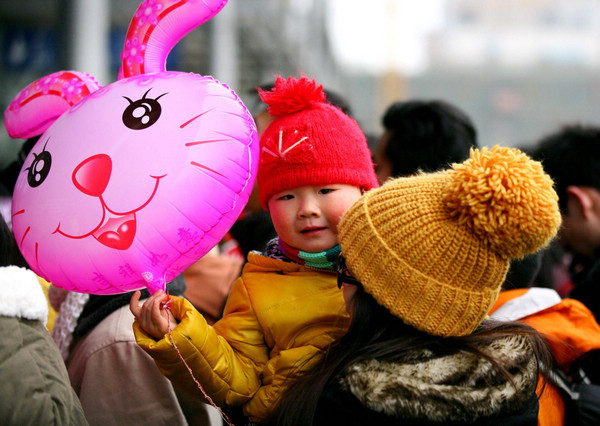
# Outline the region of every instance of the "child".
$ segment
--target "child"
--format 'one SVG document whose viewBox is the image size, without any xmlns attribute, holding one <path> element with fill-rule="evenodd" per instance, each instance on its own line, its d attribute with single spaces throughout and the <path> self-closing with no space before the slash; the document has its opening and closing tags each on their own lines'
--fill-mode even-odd
<svg viewBox="0 0 600 426">
<path fill-rule="evenodd" d="M 281 399 L 275 424 L 296 425 L 316 424 L 393 425 L 537 424 L 538 404 L 536 392 L 538 368 L 551 365 L 552 359 L 541 335 L 525 325 L 486 320 L 487 313 L 497 297 L 511 260 L 540 249 L 555 236 L 561 220 L 552 181 L 543 171 L 541 165 L 515 149 L 495 147 L 490 150 L 472 150 L 470 159 L 450 170 L 390 180 L 380 188 L 368 192 L 346 212 L 339 225 L 339 236 L 343 257 L 338 270 L 338 280 L 348 304 L 352 321 L 347 334 L 330 348 L 329 353 L 292 385 Z"/>
<path fill-rule="evenodd" d="M 172 297 L 170 314 L 161 307 L 166 295 L 158 291 L 140 307 L 138 293 L 132 297 L 130 307 L 136 318 L 134 329 L 138 343 L 152 356 L 163 373 L 176 384 L 201 397 L 200 391 L 169 341 L 168 332 L 169 321 L 174 342 L 206 393 L 220 406 L 230 407 L 243 405 L 243 411 L 251 422 L 262 422 L 269 416 L 283 389 L 307 368 L 306 362 L 324 351 L 331 342 L 347 328 L 348 320 L 342 296 L 336 287 L 335 261 L 340 251 L 337 238 L 337 224 L 345 210 L 366 191 L 378 185 L 365 136 L 355 121 L 325 101 L 322 87 L 305 77 L 299 79 L 278 77 L 274 90 L 260 93 L 274 119 L 261 136 L 262 149 L 258 176 L 259 198 L 263 207 L 269 211 L 279 237 L 269 243 L 264 254 L 250 253 L 242 274 L 231 289 L 222 319 L 210 328 L 202 316 L 184 299 Z"/>
</svg>

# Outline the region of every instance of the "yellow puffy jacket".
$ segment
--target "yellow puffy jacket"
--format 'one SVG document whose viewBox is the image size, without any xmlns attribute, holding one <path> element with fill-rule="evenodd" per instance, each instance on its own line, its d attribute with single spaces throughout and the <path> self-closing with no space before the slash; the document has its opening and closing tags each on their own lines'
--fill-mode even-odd
<svg viewBox="0 0 600 426">
<path fill-rule="evenodd" d="M 200 313 L 185 299 L 172 297 L 171 310 L 180 323 L 171 333 L 176 346 L 207 394 L 220 406 L 243 406 L 244 412 L 254 423 L 264 421 L 273 410 L 283 390 L 290 383 L 285 380 L 296 378 L 309 367 L 330 343 L 345 331 L 349 322 L 341 290 L 337 288 L 335 274 L 250 253 L 241 277 L 234 283 L 227 300 L 223 318 L 212 327 L 208 325 Z M 138 344 L 153 357 L 161 372 L 175 384 L 202 398 L 201 392 L 170 342 L 168 334 L 158 342 L 141 330 L 136 322 L 133 327 Z"/>
</svg>

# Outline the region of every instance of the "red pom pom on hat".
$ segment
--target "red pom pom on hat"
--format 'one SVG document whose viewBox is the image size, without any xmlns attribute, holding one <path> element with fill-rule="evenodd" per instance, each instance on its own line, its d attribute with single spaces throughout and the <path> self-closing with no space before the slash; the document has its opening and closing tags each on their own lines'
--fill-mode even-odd
<svg viewBox="0 0 600 426">
<path fill-rule="evenodd" d="M 267 109 L 271 116 L 280 116 L 290 114 L 311 108 L 315 104 L 320 104 L 325 102 L 326 98 L 322 86 L 304 76 L 299 79 L 288 77 L 287 80 L 280 76 L 278 76 L 275 82 L 275 87 L 270 91 L 266 91 L 259 89 L 258 93 L 262 101 L 267 105 Z"/>
</svg>

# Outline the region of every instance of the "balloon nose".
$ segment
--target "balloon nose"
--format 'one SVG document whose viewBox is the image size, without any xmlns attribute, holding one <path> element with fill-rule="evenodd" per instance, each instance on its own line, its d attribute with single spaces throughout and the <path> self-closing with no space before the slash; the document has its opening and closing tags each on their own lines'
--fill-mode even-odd
<svg viewBox="0 0 600 426">
<path fill-rule="evenodd" d="M 98 197 L 102 195 L 110 179 L 112 168 L 112 160 L 107 154 L 97 154 L 86 159 L 79 164 L 75 169 L 72 176 L 73 182 L 79 190 L 88 195 Z"/>
</svg>

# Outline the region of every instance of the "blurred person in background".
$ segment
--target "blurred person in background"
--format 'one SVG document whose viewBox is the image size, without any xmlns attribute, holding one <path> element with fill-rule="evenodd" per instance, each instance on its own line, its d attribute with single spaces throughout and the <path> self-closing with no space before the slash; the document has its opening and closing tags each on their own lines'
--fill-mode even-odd
<svg viewBox="0 0 600 426">
<path fill-rule="evenodd" d="M 389 106 L 383 115 L 382 122 L 385 132 L 380 139 L 375 152 L 376 173 L 381 184 L 391 177 L 396 177 L 412 175 L 418 171 L 431 172 L 456 162 L 461 162 L 468 158 L 470 148 L 478 148 L 477 137 L 477 132 L 473 122 L 466 113 L 450 103 L 440 100 L 412 100 L 401 102 L 396 102 Z"/>
<path fill-rule="evenodd" d="M 532 151 L 532 156 L 542 162 L 544 168 L 554 180 L 561 210 L 563 221 L 559 234 L 559 243 L 572 257 L 569 269 L 569 277 L 572 289 L 567 293 L 569 297 L 579 300 L 594 313 L 596 320 L 600 320 L 600 127 L 576 125 L 568 125 L 542 138 Z"/>
</svg>

